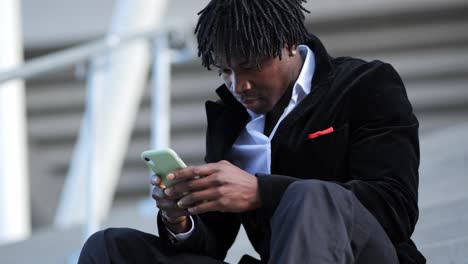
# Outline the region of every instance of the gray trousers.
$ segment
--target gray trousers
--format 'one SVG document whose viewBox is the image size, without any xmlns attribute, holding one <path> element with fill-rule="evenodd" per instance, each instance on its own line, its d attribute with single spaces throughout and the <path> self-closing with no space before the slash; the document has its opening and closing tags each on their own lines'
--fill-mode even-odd
<svg viewBox="0 0 468 264">
<path fill-rule="evenodd" d="M 322 181 L 308 180 L 293 183 L 288 188 L 272 218 L 272 233 L 269 263 L 376 263 L 382 264 L 399 263 L 394 247 L 383 229 L 377 221 L 359 201 L 352 192 L 336 184 Z"/>
<path fill-rule="evenodd" d="M 394 247 L 382 228 L 376 220 L 351 192 L 336 184 L 315 180 L 297 181 L 290 185 L 284 195 L 271 221 L 272 233 L 270 245 L 270 257 L 268 263 L 314 263 L 318 264 L 327 263 L 355 263 L 362 264 L 373 263 L 386 264 L 399 263 Z M 91 236 L 85 244 L 80 255 L 79 263 L 224 263 L 205 256 L 190 254 L 183 254 L 176 256 L 166 256 L 160 250 L 160 242 L 158 237 L 132 229 L 119 228 L 101 231 Z"/>
</svg>

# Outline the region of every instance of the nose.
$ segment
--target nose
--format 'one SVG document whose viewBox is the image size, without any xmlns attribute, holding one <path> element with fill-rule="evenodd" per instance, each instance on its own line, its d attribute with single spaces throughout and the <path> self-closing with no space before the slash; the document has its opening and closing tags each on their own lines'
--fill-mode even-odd
<svg viewBox="0 0 468 264">
<path fill-rule="evenodd" d="M 236 76 L 233 82 L 233 84 L 235 88 L 235 90 L 234 90 L 236 94 L 241 94 L 246 92 L 252 89 L 252 85 L 250 81 L 249 80 L 244 78 L 240 78 L 237 76 Z"/>
</svg>

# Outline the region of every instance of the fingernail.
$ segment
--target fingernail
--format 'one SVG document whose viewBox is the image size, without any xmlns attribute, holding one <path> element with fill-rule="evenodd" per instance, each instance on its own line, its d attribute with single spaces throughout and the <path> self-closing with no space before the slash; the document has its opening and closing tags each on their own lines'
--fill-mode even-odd
<svg viewBox="0 0 468 264">
<path fill-rule="evenodd" d="M 173 173 L 169 173 L 166 178 L 169 180 L 174 180 L 175 176 Z"/>
<path fill-rule="evenodd" d="M 185 204 L 181 201 L 178 201 L 177 204 L 178 207 L 183 207 L 184 205 Z"/>
<path fill-rule="evenodd" d="M 166 188 L 164 191 L 165 195 L 169 196 L 172 195 L 172 191 L 173 193 L 172 188 Z"/>
</svg>

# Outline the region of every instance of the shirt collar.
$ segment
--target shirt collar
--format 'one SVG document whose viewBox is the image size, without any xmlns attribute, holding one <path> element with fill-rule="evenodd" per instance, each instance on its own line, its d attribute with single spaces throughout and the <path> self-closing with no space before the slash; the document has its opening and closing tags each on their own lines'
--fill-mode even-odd
<svg viewBox="0 0 468 264">
<path fill-rule="evenodd" d="M 315 55 L 313 51 L 309 47 L 305 45 L 300 45 L 296 48 L 304 60 L 304 62 L 300 73 L 293 88 L 290 104 L 292 103 L 296 105 L 305 97 L 309 94 L 311 90 L 312 82 L 315 71 L 316 66 Z M 254 119 L 262 115 L 257 114 L 248 109 L 246 109 L 249 114 L 251 118 L 250 120 Z"/>
<path fill-rule="evenodd" d="M 306 45 L 299 45 L 297 48 L 300 55 L 304 58 L 304 62 L 300 73 L 294 85 L 292 94 L 291 99 L 297 104 L 306 96 L 310 93 L 312 84 L 313 77 L 315 70 L 316 65 L 314 52 Z"/>
</svg>

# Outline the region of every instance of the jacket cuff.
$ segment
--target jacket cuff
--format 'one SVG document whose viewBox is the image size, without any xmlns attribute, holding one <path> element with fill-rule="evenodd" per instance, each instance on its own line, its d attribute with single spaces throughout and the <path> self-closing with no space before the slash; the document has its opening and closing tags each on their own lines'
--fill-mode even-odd
<svg viewBox="0 0 468 264">
<path fill-rule="evenodd" d="M 157 221 L 158 229 L 162 247 L 164 253 L 168 255 L 174 255 L 181 252 L 199 252 L 203 248 L 201 245 L 201 240 L 204 227 L 201 222 L 198 216 L 192 216 L 193 223 L 194 227 L 193 231 L 189 237 L 182 241 L 178 240 L 170 234 L 163 222 L 162 217 L 160 211 L 157 217 Z"/>
<path fill-rule="evenodd" d="M 282 198 L 284 193 L 290 184 L 301 179 L 280 175 L 276 175 L 257 173 L 256 175 L 258 178 L 258 189 L 260 197 L 262 204 L 261 210 L 264 215 L 271 219 Z"/>
</svg>

